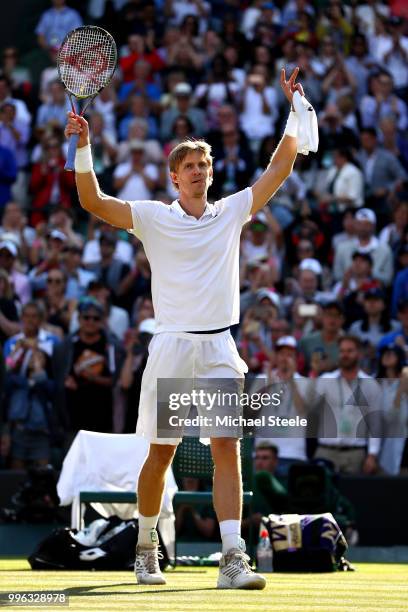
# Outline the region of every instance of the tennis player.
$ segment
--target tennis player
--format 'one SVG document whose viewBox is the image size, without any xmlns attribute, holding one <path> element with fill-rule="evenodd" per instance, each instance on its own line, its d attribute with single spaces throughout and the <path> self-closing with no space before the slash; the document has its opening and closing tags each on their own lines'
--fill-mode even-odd
<svg viewBox="0 0 408 612">
<path fill-rule="evenodd" d="M 239 355 L 230 332 L 230 326 L 239 322 L 239 245 L 242 226 L 267 203 L 292 171 L 298 148 L 298 132 L 304 93 L 301 85 L 295 81 L 300 69 L 296 68 L 287 81 L 284 69 L 281 74 L 281 88 L 292 106 L 284 134 L 266 170 L 253 186 L 211 204 L 207 202 L 207 191 L 213 180 L 211 147 L 203 140 L 181 142 L 173 149 L 169 157 L 170 176 L 180 195 L 170 206 L 158 201 L 122 201 L 102 193 L 93 170 L 88 125 L 85 119 L 69 112 L 65 135 L 80 134 L 75 163 L 77 189 L 82 207 L 104 221 L 135 234 L 142 241 L 152 269 L 152 294 L 157 328 L 149 348 L 149 357 L 143 377 L 137 433 L 150 441 L 150 449 L 138 480 L 139 535 L 136 552 L 135 573 L 139 584 L 166 584 L 158 562 L 159 552 L 156 528 L 162 502 L 166 471 L 171 464 L 179 439 L 157 438 L 157 378 L 243 378 L 248 369 Z M 211 438 L 211 449 L 215 467 L 213 489 L 213 499 L 222 537 L 222 555 L 217 588 L 264 589 L 266 582 L 264 577 L 251 570 L 240 533 L 242 502 L 242 487 L 238 438 L 226 436 Z"/>
</svg>

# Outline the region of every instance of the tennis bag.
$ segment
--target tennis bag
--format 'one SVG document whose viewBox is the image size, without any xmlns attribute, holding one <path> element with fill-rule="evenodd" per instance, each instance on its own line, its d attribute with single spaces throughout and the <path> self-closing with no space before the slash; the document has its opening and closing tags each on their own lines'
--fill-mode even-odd
<svg viewBox="0 0 408 612">
<path fill-rule="evenodd" d="M 134 519 L 125 521 L 116 516 L 112 516 L 107 519 L 99 519 L 94 521 L 87 527 L 80 531 L 66 527 L 54 530 L 49 536 L 40 543 L 28 559 L 32 569 L 39 570 L 68 570 L 124 570 L 133 569 L 138 530 L 138 521 Z M 162 570 L 169 564 L 168 552 L 158 531 L 161 556 L 159 563 Z"/>
<path fill-rule="evenodd" d="M 262 519 L 263 526 L 267 529 L 272 547 L 273 553 L 273 571 L 282 572 L 333 572 L 331 571 L 353 569 L 343 556 L 348 547 L 346 540 L 331 512 L 322 514 L 308 515 L 290 514 L 280 515 L 272 514 Z"/>
</svg>

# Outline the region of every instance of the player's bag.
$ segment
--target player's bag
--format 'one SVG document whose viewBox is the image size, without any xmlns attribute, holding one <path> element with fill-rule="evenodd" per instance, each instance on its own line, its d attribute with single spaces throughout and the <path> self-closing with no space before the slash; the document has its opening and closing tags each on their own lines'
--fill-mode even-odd
<svg viewBox="0 0 408 612">
<path fill-rule="evenodd" d="M 336 521 L 331 513 L 312 515 L 287 514 L 281 515 L 272 514 L 263 518 L 261 528 L 267 528 L 273 552 L 272 560 L 273 571 L 282 572 L 330 572 L 338 570 L 346 571 L 354 569 L 343 556 L 348 547 L 346 540 Z"/>
<path fill-rule="evenodd" d="M 107 519 L 99 519 L 94 521 L 87 527 L 80 531 L 66 527 L 54 530 L 51 534 L 40 543 L 28 559 L 32 569 L 61 570 L 71 569 L 80 570 L 122 570 L 133 569 L 138 530 L 138 521 L 134 519 L 130 520 L 123 520 L 116 516 L 112 516 Z M 169 564 L 168 552 L 158 531 L 161 555 L 159 555 L 159 563 L 162 570 Z"/>
</svg>

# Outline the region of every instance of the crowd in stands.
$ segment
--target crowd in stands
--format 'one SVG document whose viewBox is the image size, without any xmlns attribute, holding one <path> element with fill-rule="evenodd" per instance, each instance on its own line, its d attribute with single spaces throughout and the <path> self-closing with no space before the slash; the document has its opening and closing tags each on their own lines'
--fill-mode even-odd
<svg viewBox="0 0 408 612">
<path fill-rule="evenodd" d="M 252 375 L 278 380 L 341 378 L 352 362 L 366 376 L 377 378 L 379 407 L 384 413 L 381 433 L 361 445 L 320 436 L 316 453 L 347 473 L 399 473 L 408 460 L 405 442 L 408 434 L 407 370 L 408 338 L 408 16 L 403 3 L 368 0 L 361 2 L 290 0 L 92 0 L 80 2 L 52 0 L 36 26 L 37 46 L 49 63 L 36 81 L 16 46 L 2 49 L 0 80 L 0 320 L 2 394 L 0 467 L 9 469 L 53 462 L 58 466 L 77 431 L 135 432 L 141 379 L 155 325 L 150 289 L 151 270 L 142 245 L 135 237 L 92 218 L 79 207 L 73 173 L 63 171 L 68 146 L 63 135 L 69 104 L 56 70 L 57 50 L 68 30 L 89 23 L 103 26 L 115 36 L 120 57 L 112 84 L 103 90 L 86 113 L 90 126 L 94 169 L 103 190 L 125 200 L 156 199 L 170 204 L 177 196 L 165 162 L 173 146 L 186 138 L 203 137 L 212 145 L 215 178 L 208 197 L 213 201 L 251 185 L 266 167 L 282 134 L 289 108 L 279 85 L 280 68 L 300 67 L 299 79 L 319 118 L 320 144 L 317 155 L 298 156 L 292 174 L 269 203 L 243 228 L 240 257 L 241 324 L 231 331 Z M 278 449 L 280 470 L 293 460 L 306 460 L 310 452 L 304 439 L 272 441 Z M 298 405 L 294 398 L 287 410 L 296 414 Z"/>
</svg>

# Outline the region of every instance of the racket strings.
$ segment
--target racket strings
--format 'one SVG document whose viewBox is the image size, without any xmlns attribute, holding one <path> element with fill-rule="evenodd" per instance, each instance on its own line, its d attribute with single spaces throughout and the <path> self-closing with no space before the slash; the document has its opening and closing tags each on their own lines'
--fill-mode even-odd
<svg viewBox="0 0 408 612">
<path fill-rule="evenodd" d="M 116 66 L 116 49 L 113 39 L 102 30 L 98 28 L 81 28 L 67 37 L 60 50 L 59 57 L 59 66 L 60 76 L 66 88 L 78 97 L 92 96 L 109 83 Z"/>
</svg>

